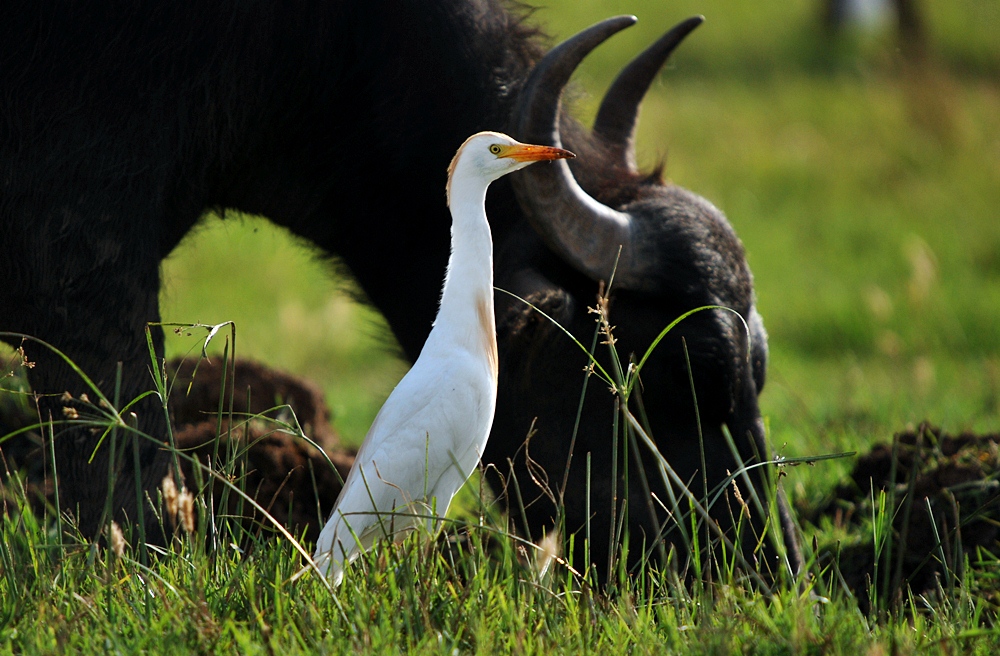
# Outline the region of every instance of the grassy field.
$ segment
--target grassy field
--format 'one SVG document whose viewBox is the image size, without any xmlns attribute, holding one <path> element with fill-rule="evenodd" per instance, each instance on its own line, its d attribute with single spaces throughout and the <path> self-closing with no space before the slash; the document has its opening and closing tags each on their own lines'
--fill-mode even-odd
<svg viewBox="0 0 1000 656">
<path fill-rule="evenodd" d="M 705 196 L 726 212 L 747 247 L 773 354 L 762 402 L 775 448 L 788 457 L 862 450 L 926 419 L 951 431 L 1000 431 L 1000 42 L 1000 5 L 990 0 L 926 3 L 932 56 L 924 67 L 906 66 L 885 31 L 856 32 L 831 41 L 817 28 L 818 2 L 744 3 L 733 0 L 612 1 L 551 0 L 533 16 L 558 39 L 614 13 L 636 13 L 641 22 L 593 53 L 576 78 L 587 93 L 578 102 L 577 115 L 589 118 L 604 88 L 628 57 L 682 18 L 701 12 L 707 19 L 677 54 L 645 103 L 639 132 L 639 162 L 650 166 L 665 158 L 668 178 Z M 1000 599 L 976 594 L 980 580 L 926 599 L 913 599 L 902 616 L 860 612 L 851 597 L 822 585 L 804 594 L 786 584 L 769 600 L 734 584 L 692 591 L 667 581 L 641 581 L 613 600 L 588 591 L 557 566 L 546 573 L 518 563 L 517 550 L 503 539 L 498 555 L 451 558 L 416 542 L 372 556 L 333 598 L 314 576 L 290 581 L 302 563 L 286 539 L 257 545 L 251 558 L 229 549 L 207 558 L 195 542 L 179 545 L 151 568 L 98 550 L 71 549 L 63 558 L 51 528 L 26 516 L 4 524 L 0 545 L 0 649 L 31 654 L 58 651 L 302 653 L 351 651 L 439 653 L 583 651 L 657 653 L 996 653 L 1000 638 L 993 627 Z M 404 369 L 377 314 L 352 302 L 316 255 L 261 219 L 211 220 L 165 262 L 164 321 L 213 323 L 236 321 L 239 353 L 309 377 L 322 384 L 344 441 L 356 444 Z M 784 486 L 800 506 L 816 502 L 853 466 L 846 458 L 789 470 Z M 171 337 L 169 354 L 187 353 L 195 343 Z M 807 539 L 831 540 L 831 529 L 806 526 Z M 475 489 L 465 495 L 467 514 L 478 521 Z M 474 542 L 491 534 L 473 530 Z"/>
</svg>

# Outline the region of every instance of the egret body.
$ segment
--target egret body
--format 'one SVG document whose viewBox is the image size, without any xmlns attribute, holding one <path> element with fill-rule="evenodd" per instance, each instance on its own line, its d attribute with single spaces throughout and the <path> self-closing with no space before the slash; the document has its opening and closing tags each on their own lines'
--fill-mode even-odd
<svg viewBox="0 0 1000 656">
<path fill-rule="evenodd" d="M 493 422 L 497 391 L 497 355 L 493 295 L 492 238 L 485 210 L 486 190 L 495 179 L 539 161 L 574 157 L 571 152 L 553 147 L 522 144 L 508 136 L 494 132 L 481 132 L 464 141 L 449 166 L 446 194 L 452 217 L 451 250 L 439 310 L 431 331 L 416 362 L 392 392 L 370 427 L 331 515 L 319 536 L 314 559 L 320 570 L 339 584 L 346 566 L 381 537 L 399 540 L 422 523 L 433 531 L 437 516 L 443 516 L 455 495 L 479 462 Z"/>
</svg>

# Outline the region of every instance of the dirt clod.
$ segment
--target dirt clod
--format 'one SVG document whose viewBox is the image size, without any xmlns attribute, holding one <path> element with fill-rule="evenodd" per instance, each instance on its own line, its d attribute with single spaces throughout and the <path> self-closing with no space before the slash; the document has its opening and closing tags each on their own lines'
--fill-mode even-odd
<svg viewBox="0 0 1000 656">
<path fill-rule="evenodd" d="M 198 461 L 218 472 L 224 472 L 272 516 L 296 535 L 304 533 L 307 540 L 314 541 L 333 506 L 355 457 L 353 451 L 343 449 L 330 424 L 330 412 L 318 387 L 310 381 L 246 360 L 236 360 L 234 386 L 231 367 L 226 373 L 226 393 L 221 395 L 223 370 L 221 362 L 204 360 L 199 363 L 175 360 L 166 365 L 174 384 L 170 396 L 177 447 L 196 456 Z M 224 498 L 228 500 L 228 513 L 242 515 L 244 528 L 252 532 L 272 532 L 275 527 L 217 478 L 212 487 L 215 508 L 221 509 Z M 193 464 L 185 460 L 181 466 L 189 486 L 207 478 L 204 471 L 196 473 Z M 299 429 L 321 447 L 326 455 L 296 434 Z"/>
<path fill-rule="evenodd" d="M 858 458 L 849 480 L 839 485 L 820 507 L 802 513 L 815 523 L 828 516 L 836 526 L 867 538 L 847 544 L 828 545 L 820 550 L 823 561 L 836 566 L 844 584 L 868 607 L 874 591 L 883 601 L 905 595 L 907 586 L 914 595 L 933 595 L 962 578 L 963 567 L 997 567 L 1000 548 L 1000 434 L 979 435 L 967 432 L 953 436 L 928 424 L 895 434 L 892 444 L 879 444 Z M 870 524 L 879 522 L 881 518 L 891 518 L 891 533 L 885 533 L 881 546 L 875 547 Z M 878 509 L 883 500 L 886 509 Z"/>
<path fill-rule="evenodd" d="M 172 383 L 169 401 L 176 446 L 242 489 L 292 533 L 314 541 L 331 510 L 353 461 L 354 451 L 343 448 L 330 423 L 330 412 L 317 385 L 252 361 L 238 360 L 235 365 L 235 385 L 231 365 L 226 374 L 226 390 L 222 391 L 223 369 L 220 361 L 207 359 L 199 362 L 175 360 L 167 363 L 168 379 Z M 10 472 L 20 472 L 28 497 L 37 513 L 53 501 L 53 486 L 46 474 L 46 452 L 41 430 L 27 429 L 0 444 L 0 484 Z M 237 515 L 247 534 L 272 533 L 273 525 L 217 477 L 181 458 L 181 468 L 187 489 L 211 489 L 217 517 Z M 0 393 L 0 438 L 39 422 L 27 394 Z M 307 435 L 321 450 L 302 437 Z"/>
</svg>

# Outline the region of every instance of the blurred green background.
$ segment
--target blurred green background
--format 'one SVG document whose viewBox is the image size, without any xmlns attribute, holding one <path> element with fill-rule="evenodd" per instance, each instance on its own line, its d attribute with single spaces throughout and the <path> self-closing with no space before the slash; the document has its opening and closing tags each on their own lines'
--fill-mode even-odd
<svg viewBox="0 0 1000 656">
<path fill-rule="evenodd" d="M 530 19 L 546 28 L 555 41 L 612 14 L 635 13 L 640 23 L 605 44 L 586 60 L 575 78 L 582 90 L 574 112 L 588 122 L 607 84 L 627 60 L 679 20 L 700 13 L 708 19 L 675 54 L 645 101 L 638 142 L 640 163 L 649 167 L 663 159 L 669 179 L 710 199 L 727 214 L 747 247 L 770 340 L 772 359 L 762 405 L 775 447 L 789 457 L 861 449 L 925 419 L 951 430 L 1000 430 L 1000 17 L 997 0 L 940 0 L 918 3 L 926 26 L 926 56 L 919 64 L 902 57 L 892 20 L 830 34 L 822 28 L 819 0 L 755 3 L 732 0 L 551 0 Z M 334 278 L 318 255 L 258 218 L 210 220 L 166 261 L 162 308 L 164 321 L 215 323 L 234 319 L 238 329 L 237 353 L 313 378 L 324 387 L 344 441 L 358 443 L 382 401 L 405 370 L 377 314 L 349 300 L 350 281 Z M 838 460 L 790 472 L 790 488 L 799 499 L 821 493 L 851 465 Z M 172 356 L 195 348 L 194 340 L 171 336 L 167 347 Z"/>
</svg>

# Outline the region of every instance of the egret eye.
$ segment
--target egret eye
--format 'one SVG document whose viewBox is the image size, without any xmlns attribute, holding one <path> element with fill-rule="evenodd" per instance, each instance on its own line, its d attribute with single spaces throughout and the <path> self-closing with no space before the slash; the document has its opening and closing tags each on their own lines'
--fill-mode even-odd
<svg viewBox="0 0 1000 656">
<path fill-rule="evenodd" d="M 498 144 L 494 144 L 489 147 L 490 152 L 495 155 L 500 155 L 503 150 L 502 146 Z"/>
</svg>

